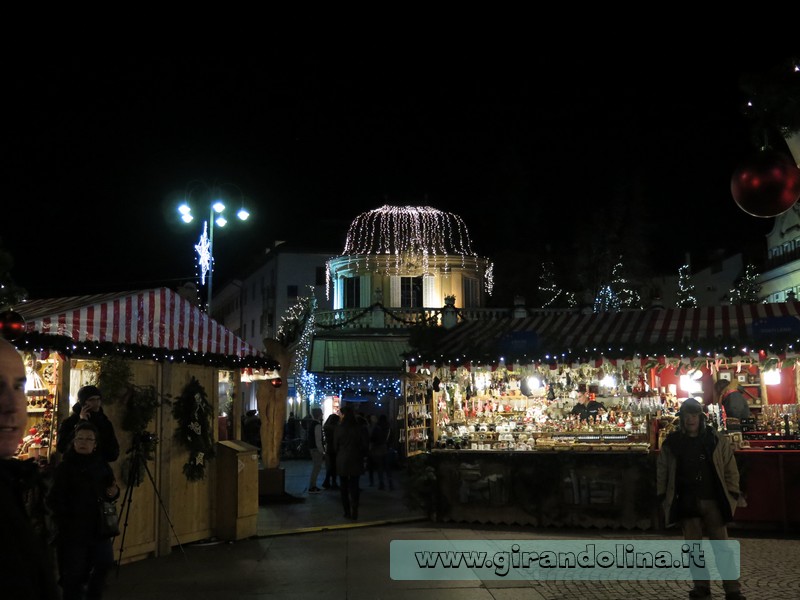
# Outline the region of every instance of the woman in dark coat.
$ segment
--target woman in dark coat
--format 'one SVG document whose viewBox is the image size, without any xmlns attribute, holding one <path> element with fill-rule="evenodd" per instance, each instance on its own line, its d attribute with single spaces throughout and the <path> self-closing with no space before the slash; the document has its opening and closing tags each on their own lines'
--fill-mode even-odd
<svg viewBox="0 0 800 600">
<path fill-rule="evenodd" d="M 368 436 L 366 428 L 357 420 L 352 406 L 345 406 L 342 410 L 342 420 L 336 428 L 334 443 L 336 458 L 337 473 L 340 479 L 341 495 L 345 518 L 357 519 L 359 502 L 359 478 L 362 471 L 368 447 Z"/>
<path fill-rule="evenodd" d="M 325 450 L 326 472 L 324 481 L 322 487 L 326 489 L 339 489 L 337 478 L 335 441 L 335 432 L 340 420 L 340 416 L 333 412 L 326 420 L 323 426 L 323 431 L 325 442 Z"/>
<path fill-rule="evenodd" d="M 91 423 L 82 421 L 75 427 L 73 440 L 62 461 L 55 470 L 54 481 L 48 500 L 53 511 L 58 531 L 56 542 L 60 579 L 64 600 L 81 599 L 86 585 L 86 599 L 101 599 L 108 570 L 114 564 L 112 538 L 99 536 L 99 500 L 113 501 L 119 497 L 120 492 L 110 466 L 98 451 L 98 429 Z"/>
</svg>

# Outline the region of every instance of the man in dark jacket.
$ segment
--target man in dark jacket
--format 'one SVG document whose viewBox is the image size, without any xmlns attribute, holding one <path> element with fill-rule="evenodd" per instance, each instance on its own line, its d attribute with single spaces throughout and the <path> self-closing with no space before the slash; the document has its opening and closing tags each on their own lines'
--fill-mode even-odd
<svg viewBox="0 0 800 600">
<path fill-rule="evenodd" d="M 679 411 L 679 429 L 669 434 L 660 449 L 657 464 L 657 494 L 663 505 L 667 527 L 679 521 L 685 540 L 702 540 L 705 533 L 710 540 L 728 540 L 726 523 L 732 520 L 740 496 L 739 475 L 732 448 L 726 437 L 707 426 L 702 404 L 692 397 L 683 402 Z M 691 599 L 711 598 L 710 582 L 699 577 L 694 580 L 694 588 L 688 593 Z M 722 580 L 726 600 L 744 600 L 738 580 Z"/>
<path fill-rule="evenodd" d="M 368 450 L 368 435 L 366 425 L 359 421 L 352 406 L 346 404 L 342 409 L 342 419 L 336 429 L 334 442 L 337 464 L 337 473 L 340 479 L 341 493 L 341 499 L 345 518 L 358 519 L 359 499 L 360 501 L 359 481 L 360 475 L 363 469 L 364 459 Z"/>
<path fill-rule="evenodd" d="M 71 416 L 64 420 L 58 430 L 57 449 L 63 456 L 71 446 L 76 425 L 82 420 L 86 420 L 93 424 L 98 430 L 99 434 L 97 449 L 105 460 L 110 463 L 117 460 L 120 450 L 112 423 L 104 413 L 101 404 L 101 394 L 99 389 L 91 384 L 81 388 L 77 393 L 78 403 L 73 406 Z"/>
<path fill-rule="evenodd" d="M 572 415 L 578 416 L 579 420 L 584 421 L 588 418 L 588 410 L 587 406 L 589 401 L 589 397 L 588 393 L 584 392 L 580 392 L 577 399 L 577 402 L 572 409 L 570 413 Z"/>
<path fill-rule="evenodd" d="M 3 598 L 57 599 L 61 596 L 56 585 L 55 568 L 46 547 L 46 531 L 37 531 L 31 517 L 39 517 L 39 524 L 44 523 L 44 514 L 30 515 L 31 505 L 25 501 L 43 493 L 43 482 L 34 460 L 20 461 L 13 458 L 23 437 L 27 419 L 27 402 L 24 390 L 26 374 L 22 358 L 14 347 L 7 341 L 0 339 L 0 574 L 2 581 Z"/>
</svg>

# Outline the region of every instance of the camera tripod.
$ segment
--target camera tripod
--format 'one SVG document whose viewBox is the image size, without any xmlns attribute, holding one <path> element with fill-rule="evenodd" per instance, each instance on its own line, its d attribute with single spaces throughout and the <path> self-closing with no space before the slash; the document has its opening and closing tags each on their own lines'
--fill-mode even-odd
<svg viewBox="0 0 800 600">
<path fill-rule="evenodd" d="M 125 453 L 131 455 L 128 462 L 129 470 L 127 480 L 127 486 L 121 502 L 121 515 L 124 511 L 124 521 L 120 541 L 119 556 L 117 562 L 117 576 L 119 576 L 119 571 L 124 550 L 124 544 L 128 526 L 130 510 L 133 499 L 133 491 L 141 482 L 139 475 L 142 468 L 146 473 L 152 485 L 160 506 L 169 524 L 176 541 L 182 552 L 185 553 L 166 508 L 152 474 L 147 463 L 148 459 L 147 452 L 142 448 L 144 441 L 153 441 L 157 442 L 157 438 L 152 434 L 146 432 L 142 434 L 135 434 L 132 447 Z"/>
</svg>

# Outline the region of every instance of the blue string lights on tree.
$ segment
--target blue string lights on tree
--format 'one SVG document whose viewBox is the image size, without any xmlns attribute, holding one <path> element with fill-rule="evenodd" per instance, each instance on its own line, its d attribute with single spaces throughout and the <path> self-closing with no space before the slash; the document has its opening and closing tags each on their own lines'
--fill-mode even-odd
<svg viewBox="0 0 800 600">
<path fill-rule="evenodd" d="M 593 310 L 595 313 L 602 312 L 607 312 L 618 311 L 620 308 L 620 301 L 616 294 L 610 285 L 603 285 L 596 296 L 594 301 Z"/>
</svg>

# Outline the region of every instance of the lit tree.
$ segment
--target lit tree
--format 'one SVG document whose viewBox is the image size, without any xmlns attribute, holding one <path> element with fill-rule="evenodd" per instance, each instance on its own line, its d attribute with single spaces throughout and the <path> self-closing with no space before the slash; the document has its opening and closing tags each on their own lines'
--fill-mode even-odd
<svg viewBox="0 0 800 600">
<path fill-rule="evenodd" d="M 621 306 L 619 298 L 610 285 L 603 285 L 595 297 L 593 309 L 594 313 L 617 311 Z"/>
<path fill-rule="evenodd" d="M 542 268 L 539 280 L 539 293 L 541 304 L 543 308 L 558 306 L 563 299 L 564 292 L 555 281 L 555 276 L 553 270 L 553 265 L 552 261 L 547 261 L 542 263 Z"/>
<path fill-rule="evenodd" d="M 677 306 L 681 308 L 690 308 L 697 307 L 697 300 L 694 295 L 695 287 L 691 282 L 691 275 L 689 272 L 689 265 L 684 265 L 679 268 L 678 288 L 677 301 Z"/>
<path fill-rule="evenodd" d="M 729 293 L 730 299 L 732 304 L 748 304 L 757 303 L 761 302 L 760 295 L 761 286 L 757 281 L 759 275 L 754 264 L 748 264 L 745 268 L 745 273 L 735 284 Z"/>
<path fill-rule="evenodd" d="M 639 292 L 631 287 L 630 283 L 626 277 L 621 256 L 620 259 L 613 268 L 612 273 L 612 280 L 610 286 L 612 290 L 618 299 L 620 306 L 626 308 L 641 308 L 641 298 Z"/>
<path fill-rule="evenodd" d="M 287 348 L 293 348 L 293 358 L 290 372 L 295 379 L 297 389 L 302 397 L 309 399 L 314 396 L 315 387 L 314 376 L 307 369 L 314 329 L 314 314 L 316 307 L 316 300 L 313 287 L 309 286 L 309 295 L 299 298 L 295 304 L 287 310 L 276 336 L 279 342 Z"/>
</svg>

